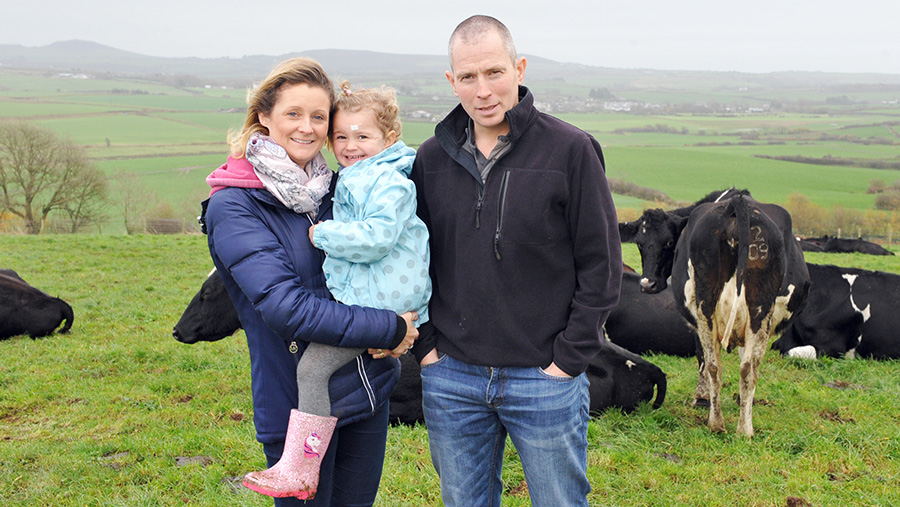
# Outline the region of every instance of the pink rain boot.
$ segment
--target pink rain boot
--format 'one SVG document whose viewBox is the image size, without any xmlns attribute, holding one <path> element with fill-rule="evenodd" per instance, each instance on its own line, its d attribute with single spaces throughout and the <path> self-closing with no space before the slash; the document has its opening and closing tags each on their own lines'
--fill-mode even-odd
<svg viewBox="0 0 900 507">
<path fill-rule="evenodd" d="M 326 451 L 338 418 L 313 415 L 292 409 L 282 456 L 278 462 L 268 470 L 247 473 L 241 482 L 245 487 L 271 497 L 296 497 L 303 500 L 314 499 L 318 484 L 321 460 Z"/>
</svg>

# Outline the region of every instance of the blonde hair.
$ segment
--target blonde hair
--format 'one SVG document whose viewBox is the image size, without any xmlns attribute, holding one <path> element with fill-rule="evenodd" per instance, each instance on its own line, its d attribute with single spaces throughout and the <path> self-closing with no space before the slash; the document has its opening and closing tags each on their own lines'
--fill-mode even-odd
<svg viewBox="0 0 900 507">
<path fill-rule="evenodd" d="M 260 114 L 267 115 L 271 113 L 282 89 L 287 85 L 305 84 L 324 89 L 329 99 L 329 105 L 333 107 L 335 103 L 334 85 L 320 64 L 314 59 L 298 57 L 283 61 L 276 66 L 262 82 L 248 91 L 246 100 L 248 105 L 247 114 L 242 127 L 239 131 L 230 130 L 228 134 L 228 142 L 232 156 L 236 158 L 243 157 L 250 137 L 257 131 L 269 136 L 269 130 L 259 122 Z"/>
<path fill-rule="evenodd" d="M 387 135 L 390 131 L 394 131 L 398 140 L 401 135 L 402 126 L 399 114 L 399 106 L 395 92 L 392 88 L 385 86 L 378 88 L 365 88 L 352 90 L 349 81 L 343 80 L 341 84 L 341 89 L 333 107 L 333 114 L 339 111 L 348 111 L 357 112 L 365 108 L 369 108 L 374 112 L 377 123 L 383 135 Z M 328 147 L 333 147 L 333 124 L 329 125 Z"/>
</svg>

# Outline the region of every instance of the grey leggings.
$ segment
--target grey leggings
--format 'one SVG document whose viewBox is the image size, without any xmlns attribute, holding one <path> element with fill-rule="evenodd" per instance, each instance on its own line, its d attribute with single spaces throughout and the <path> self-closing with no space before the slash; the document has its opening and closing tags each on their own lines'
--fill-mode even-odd
<svg viewBox="0 0 900 507">
<path fill-rule="evenodd" d="M 305 350 L 300 359 L 296 372 L 298 387 L 298 411 L 320 416 L 331 416 L 331 405 L 328 388 L 328 382 L 335 371 L 365 351 L 365 348 L 348 348 L 338 347 L 317 343 L 310 343 Z"/>
</svg>

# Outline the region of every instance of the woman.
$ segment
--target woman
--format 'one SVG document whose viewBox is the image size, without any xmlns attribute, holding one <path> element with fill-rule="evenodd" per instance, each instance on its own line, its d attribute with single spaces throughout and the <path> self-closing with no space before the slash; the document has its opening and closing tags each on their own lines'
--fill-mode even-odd
<svg viewBox="0 0 900 507">
<path fill-rule="evenodd" d="M 299 57 L 280 63 L 258 87 L 248 94 L 248 112 L 241 131 L 230 134 L 231 157 L 207 178 L 212 190 L 204 212 L 210 252 L 246 332 L 250 354 L 255 426 L 270 468 L 281 459 L 292 409 L 297 405 L 296 366 L 308 343 L 389 350 L 387 359 L 376 359 L 364 353 L 333 374 L 329 387 L 333 415 L 339 420 L 321 464 L 321 474 L 315 499 L 302 505 L 371 505 L 375 498 L 383 464 L 388 422 L 388 397 L 399 378 L 399 357 L 417 338 L 413 312 L 399 316 L 391 311 L 344 305 L 331 300 L 322 270 L 324 254 L 309 243 L 308 230 L 311 224 L 331 217 L 331 198 L 335 181 L 320 152 L 328 133 L 329 115 L 335 99 L 333 84 L 316 61 Z M 253 134 L 266 135 L 286 152 L 296 169 L 261 175 L 244 156 Z M 298 499 L 276 497 L 275 505 L 301 505 Z"/>
</svg>

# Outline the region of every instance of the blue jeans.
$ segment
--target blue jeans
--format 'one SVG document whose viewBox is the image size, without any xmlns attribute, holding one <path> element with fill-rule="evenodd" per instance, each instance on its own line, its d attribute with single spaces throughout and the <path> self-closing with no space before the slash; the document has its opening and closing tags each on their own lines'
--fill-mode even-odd
<svg viewBox="0 0 900 507">
<path fill-rule="evenodd" d="M 381 477 L 385 453 L 389 415 L 389 403 L 385 402 L 372 417 L 336 429 L 321 463 L 319 484 L 314 500 L 304 501 L 294 498 L 274 498 L 275 507 L 339 507 L 371 507 L 375 501 Z M 282 456 L 284 441 L 263 445 L 268 467 L 274 466 Z"/>
<path fill-rule="evenodd" d="M 587 464 L 587 431 L 589 419 L 589 382 L 584 374 L 571 378 L 552 377 L 536 367 L 489 367 L 469 365 L 444 354 L 438 361 L 422 368 L 423 405 L 433 463 L 440 478 L 442 499 L 446 507 L 499 507 L 502 493 L 501 472 L 507 433 L 521 459 L 533 507 L 588 506 L 587 496 L 591 488 L 586 476 Z"/>
</svg>

